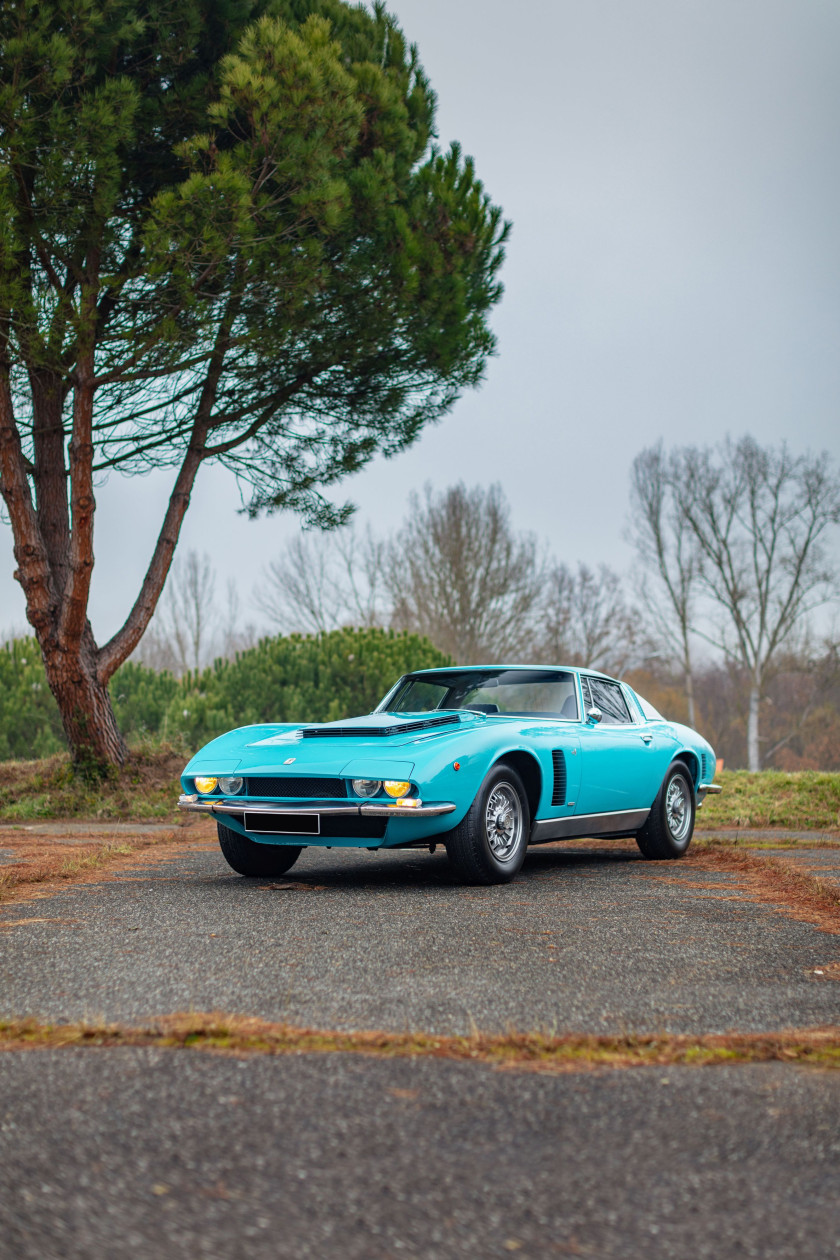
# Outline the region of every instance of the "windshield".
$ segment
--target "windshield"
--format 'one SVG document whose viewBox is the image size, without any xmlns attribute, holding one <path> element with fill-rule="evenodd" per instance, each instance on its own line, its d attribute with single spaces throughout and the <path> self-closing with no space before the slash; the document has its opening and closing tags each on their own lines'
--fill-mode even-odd
<svg viewBox="0 0 840 1260">
<path fill-rule="evenodd" d="M 573 673 L 543 670 L 511 670 L 497 669 L 443 672 L 439 674 L 405 675 L 375 711 L 395 713 L 423 713 L 435 710 L 467 710 L 512 716 L 536 716 L 567 720 L 578 720 L 577 692 Z"/>
</svg>

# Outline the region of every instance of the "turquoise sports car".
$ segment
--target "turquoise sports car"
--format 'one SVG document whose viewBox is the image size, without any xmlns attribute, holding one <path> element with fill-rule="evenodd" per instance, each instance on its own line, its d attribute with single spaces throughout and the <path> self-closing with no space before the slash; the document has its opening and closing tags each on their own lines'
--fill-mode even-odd
<svg viewBox="0 0 840 1260">
<path fill-rule="evenodd" d="M 223 855 L 241 875 L 263 877 L 285 873 L 306 846 L 388 848 L 443 846 L 461 879 L 478 885 L 510 881 L 519 871 L 528 845 L 589 836 L 634 836 L 645 858 L 670 859 L 684 855 L 691 840 L 697 807 L 720 787 L 712 782 L 716 763 L 711 745 L 691 728 L 667 721 L 626 683 L 586 669 L 510 666 L 474 666 L 420 671 L 402 676 L 372 714 L 331 723 L 257 725 L 234 730 L 210 742 L 193 757 L 182 774 L 181 808 L 214 814 Z"/>
</svg>

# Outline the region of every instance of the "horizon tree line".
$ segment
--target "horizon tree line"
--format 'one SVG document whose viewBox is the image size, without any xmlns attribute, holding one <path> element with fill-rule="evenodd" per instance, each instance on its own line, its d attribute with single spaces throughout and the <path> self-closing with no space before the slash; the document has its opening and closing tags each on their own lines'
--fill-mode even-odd
<svg viewBox="0 0 840 1260">
<path fill-rule="evenodd" d="M 632 465 L 628 535 L 638 559 L 631 583 L 606 565 L 571 564 L 556 557 L 530 533 L 515 530 L 501 485 L 469 488 L 462 484 L 412 495 L 404 524 L 386 538 L 350 524 L 331 532 L 301 532 L 267 566 L 254 602 L 274 630 L 320 634 L 348 625 L 389 627 L 423 635 L 458 663 L 534 661 L 579 664 L 621 677 L 641 672 L 658 678 L 681 675 L 687 721 L 698 725 L 697 678 L 720 691 L 720 679 L 746 708 L 746 762 L 755 771 L 791 740 L 813 712 L 837 658 L 836 636 L 817 643 L 809 615 L 838 597 L 838 576 L 831 550 L 831 530 L 840 520 L 840 483 L 824 458 L 794 457 L 785 446 L 762 448 L 749 437 L 711 449 L 647 447 Z M 140 659 L 164 665 L 193 668 L 222 642 L 222 656 L 256 639 L 255 626 L 237 632 L 230 598 L 222 616 L 215 604 L 209 563 L 190 553 L 183 563 L 177 598 L 167 590 Z M 771 701 L 768 687 L 778 676 L 810 678 L 810 687 L 799 687 L 800 713 L 781 733 L 770 720 L 768 737 L 762 734 L 761 715 Z M 205 627 L 212 621 L 218 631 L 211 650 Z M 198 652 L 203 625 L 205 656 Z"/>
</svg>

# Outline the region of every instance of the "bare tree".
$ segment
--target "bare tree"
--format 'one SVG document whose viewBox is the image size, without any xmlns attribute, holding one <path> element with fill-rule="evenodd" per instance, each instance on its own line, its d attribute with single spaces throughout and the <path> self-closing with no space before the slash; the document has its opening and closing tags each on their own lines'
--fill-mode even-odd
<svg viewBox="0 0 840 1260">
<path fill-rule="evenodd" d="M 241 606 L 235 579 L 229 579 L 226 585 L 226 598 L 224 607 L 219 614 L 220 625 L 216 638 L 215 649 L 213 655 L 220 655 L 231 660 L 237 653 L 256 645 L 259 636 L 256 627 L 252 621 L 241 625 Z"/>
<path fill-rule="evenodd" d="M 302 532 L 292 539 L 278 558 L 268 565 L 253 600 L 277 629 L 286 632 L 324 633 L 348 624 L 362 627 L 382 625 L 388 616 L 383 604 L 385 544 L 375 539 L 369 527 L 361 536 L 352 525 L 333 532 Z"/>
<path fill-rule="evenodd" d="M 388 596 L 385 583 L 387 544 L 374 536 L 369 525 L 360 537 L 352 525 L 335 533 L 336 547 L 342 566 L 346 608 L 349 622 L 358 627 L 384 626 L 389 619 Z"/>
<path fill-rule="evenodd" d="M 639 615 L 627 605 L 620 576 L 603 564 L 596 572 L 582 563 L 574 573 L 566 565 L 558 564 L 549 575 L 543 609 L 543 630 L 539 652 L 545 660 L 555 663 L 566 662 L 602 670 L 620 677 L 645 654 L 647 645 L 641 636 Z"/>
<path fill-rule="evenodd" d="M 780 651 L 803 626 L 809 612 L 837 594 L 837 574 L 825 548 L 829 529 L 840 521 L 840 480 L 830 467 L 827 455 L 794 457 L 786 446 L 761 448 L 748 436 L 735 443 L 728 441 L 714 450 L 685 448 L 675 453 L 670 477 L 702 555 L 701 586 L 721 616 L 718 631 L 696 629 L 750 676 L 747 739 L 749 769 L 758 770 L 761 765 L 759 710 L 767 675 Z"/>
<path fill-rule="evenodd" d="M 212 659 L 222 618 L 216 605 L 215 594 L 216 575 L 209 558 L 191 550 L 181 559 L 175 561 L 165 587 L 162 599 L 137 655 L 145 663 L 159 669 L 166 668 L 179 675 L 193 669 L 199 669 Z M 225 628 L 230 626 L 229 617 Z"/>
<path fill-rule="evenodd" d="M 530 653 L 536 634 L 545 579 L 544 567 L 533 535 L 515 535 L 510 523 L 508 506 L 500 486 L 468 489 L 461 483 L 435 495 L 427 485 L 422 501 L 416 494 L 411 495 L 409 517 L 388 550 L 387 584 L 393 603 L 393 624 L 425 635 L 460 664 L 512 660 Z"/>
<path fill-rule="evenodd" d="M 677 659 L 684 679 L 689 725 L 696 726 L 691 634 L 701 568 L 701 549 L 684 510 L 678 491 L 679 479 L 674 476 L 673 460 L 665 456 L 661 443 L 642 451 L 634 461 L 631 474 L 631 513 L 629 533 L 645 572 L 641 588 L 642 599 L 664 642 Z"/>
</svg>

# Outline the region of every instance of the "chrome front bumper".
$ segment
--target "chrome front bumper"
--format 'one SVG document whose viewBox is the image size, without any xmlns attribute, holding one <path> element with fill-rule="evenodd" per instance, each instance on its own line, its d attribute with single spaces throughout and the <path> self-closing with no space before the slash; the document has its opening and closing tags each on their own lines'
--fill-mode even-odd
<svg viewBox="0 0 840 1260">
<path fill-rule="evenodd" d="M 275 814 L 280 813 L 292 813 L 304 815 L 340 815 L 374 817 L 435 817 L 453 812 L 457 808 L 454 803 L 408 806 L 398 801 L 387 804 L 360 803 L 336 804 L 331 802 L 317 805 L 301 805 L 280 800 L 275 803 L 259 803 L 220 801 L 199 800 L 197 794 L 182 795 L 177 802 L 180 808 L 192 811 L 224 814 L 261 813 Z"/>
<path fill-rule="evenodd" d="M 722 785 L 711 783 L 708 784 L 700 783 L 697 790 L 699 794 L 701 792 L 708 794 L 717 794 L 721 793 L 723 789 Z"/>
</svg>

